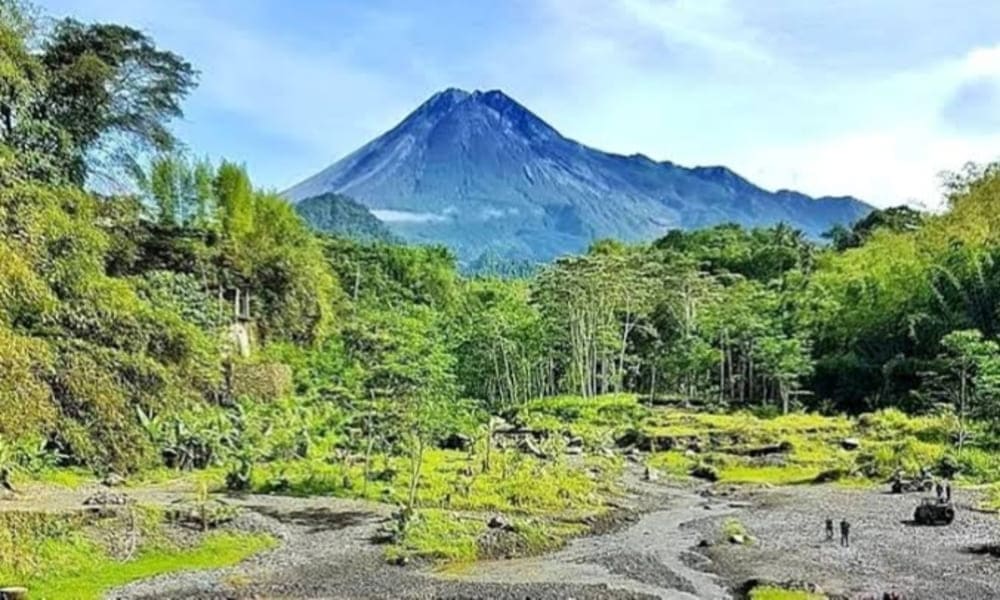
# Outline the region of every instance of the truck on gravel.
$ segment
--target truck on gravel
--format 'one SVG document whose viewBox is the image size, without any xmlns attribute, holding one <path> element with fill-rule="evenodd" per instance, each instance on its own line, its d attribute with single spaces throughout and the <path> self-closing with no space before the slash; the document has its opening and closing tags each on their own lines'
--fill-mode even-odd
<svg viewBox="0 0 1000 600">
<path fill-rule="evenodd" d="M 920 525 L 946 525 L 951 524 L 955 516 L 955 511 L 953 505 L 949 502 L 941 502 L 931 498 L 924 498 L 919 506 L 915 509 L 914 516 L 914 522 Z"/>
</svg>

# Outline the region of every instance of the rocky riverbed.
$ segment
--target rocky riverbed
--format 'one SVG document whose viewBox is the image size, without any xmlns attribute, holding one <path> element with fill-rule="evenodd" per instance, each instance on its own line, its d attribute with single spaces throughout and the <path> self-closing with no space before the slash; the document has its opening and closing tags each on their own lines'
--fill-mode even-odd
<svg viewBox="0 0 1000 600">
<path fill-rule="evenodd" d="M 324 498 L 247 497 L 240 501 L 247 510 L 235 525 L 242 529 L 268 530 L 283 540 L 280 547 L 231 569 L 170 575 L 133 584 L 108 596 L 123 599 L 323 598 L 340 599 L 406 598 L 614 599 L 623 598 L 708 599 L 735 598 L 745 581 L 757 578 L 778 582 L 795 581 L 815 584 L 835 598 L 874 598 L 893 590 L 906 599 L 979 599 L 1000 597 L 1000 560 L 989 553 L 987 545 L 1000 541 L 1000 522 L 995 515 L 974 511 L 972 493 L 957 492 L 958 515 L 952 526 L 920 527 L 908 522 L 920 495 L 895 496 L 872 490 L 853 490 L 830 486 L 804 486 L 774 489 L 726 491 L 631 481 L 634 512 L 606 533 L 573 540 L 565 549 L 540 557 L 483 562 L 442 572 L 419 566 L 395 567 L 384 562 L 382 548 L 373 542 L 391 509 L 384 505 Z M 850 549 L 825 540 L 823 525 L 826 518 L 847 519 L 853 524 Z M 722 524 L 726 518 L 738 518 L 753 539 L 749 545 L 732 544 L 722 538 Z"/>
<path fill-rule="evenodd" d="M 797 486 L 759 492 L 749 499 L 749 505 L 737 515 L 754 540 L 749 546 L 721 544 L 702 550 L 712 561 L 704 564 L 736 588 L 754 577 L 774 581 L 803 581 L 816 584 L 832 597 L 881 599 L 887 591 L 907 600 L 974 599 L 1000 598 L 1000 559 L 989 552 L 1000 540 L 1000 517 L 976 509 L 978 499 L 973 491 L 956 491 L 956 519 L 948 526 L 919 526 L 912 522 L 914 509 L 925 494 L 890 494 L 880 490 L 843 489 L 833 486 Z M 827 517 L 838 523 L 843 518 L 851 524 L 850 547 L 842 548 L 837 539 L 827 542 L 824 526 Z M 722 516 L 693 521 L 686 526 L 706 539 L 716 534 L 723 520 Z"/>
</svg>

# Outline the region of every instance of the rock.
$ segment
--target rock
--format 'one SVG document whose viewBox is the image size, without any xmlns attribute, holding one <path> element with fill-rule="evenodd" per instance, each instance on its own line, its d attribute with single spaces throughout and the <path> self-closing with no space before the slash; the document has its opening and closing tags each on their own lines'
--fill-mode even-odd
<svg viewBox="0 0 1000 600">
<path fill-rule="evenodd" d="M 576 446 L 571 446 L 566 448 L 565 453 L 568 455 L 583 455 L 583 448 Z"/>
<path fill-rule="evenodd" d="M 821 472 L 813 479 L 813 483 L 818 484 L 828 483 L 840 480 L 848 475 L 848 472 L 842 469 L 835 468 Z"/>
<path fill-rule="evenodd" d="M 793 450 L 793 446 L 790 441 L 784 440 L 777 444 L 751 447 L 740 447 L 725 449 L 727 453 L 741 456 L 756 457 L 763 457 L 778 454 L 787 454 Z"/>
<path fill-rule="evenodd" d="M 718 481 L 719 476 L 717 471 L 714 467 L 704 464 L 693 467 L 690 472 L 691 476 L 713 482 Z"/>
<path fill-rule="evenodd" d="M 630 429 L 615 440 L 615 444 L 620 448 L 625 448 L 634 446 L 638 444 L 648 443 L 648 439 L 646 435 L 637 429 Z"/>
<path fill-rule="evenodd" d="M 500 515 L 495 515 L 487 522 L 487 526 L 491 529 L 497 529 L 512 532 L 516 530 L 515 526 Z"/>
<path fill-rule="evenodd" d="M 83 501 L 84 506 L 108 506 L 112 505 L 121 506 L 125 505 L 131 502 L 130 498 L 124 494 L 118 494 L 105 491 L 101 491 L 90 496 Z"/>
<path fill-rule="evenodd" d="M 615 455 L 615 453 L 613 449 L 606 447 L 602 447 L 599 452 L 602 455 L 609 458 L 613 458 Z"/>
<path fill-rule="evenodd" d="M 741 545 L 745 544 L 746 540 L 745 536 L 741 534 L 734 534 L 729 537 L 729 543 L 736 545 Z"/>
<path fill-rule="evenodd" d="M 703 538 L 698 542 L 697 547 L 703 548 L 707 548 L 712 546 L 713 545 L 711 541 Z"/>
<path fill-rule="evenodd" d="M 644 473 L 644 480 L 650 482 L 655 481 L 659 479 L 658 473 L 654 470 L 647 466 Z"/>
<path fill-rule="evenodd" d="M 390 482 L 394 480 L 397 475 L 397 471 L 392 468 L 386 468 L 379 471 L 372 472 L 370 475 L 370 480 L 375 481 Z"/>
<path fill-rule="evenodd" d="M 572 436 L 567 442 L 567 446 L 571 448 L 582 448 L 584 445 L 584 441 L 581 437 L 577 436 Z"/>
<path fill-rule="evenodd" d="M 28 588 L 16 586 L 11 586 L 9 587 L 4 587 L 0 588 L 0 600 L 28 600 Z"/>
<path fill-rule="evenodd" d="M 470 436 L 460 433 L 452 433 L 440 443 L 440 448 L 448 450 L 452 450 L 467 451 L 472 445 L 472 439 Z"/>
<path fill-rule="evenodd" d="M 516 430 L 516 426 L 510 423 L 501 417 L 493 417 L 491 420 L 492 430 L 494 434 L 505 434 Z"/>
<path fill-rule="evenodd" d="M 860 440 L 852 437 L 848 437 L 841 440 L 840 444 L 843 449 L 851 451 L 856 450 L 860 447 Z"/>
<path fill-rule="evenodd" d="M 124 485 L 126 482 L 125 478 L 111 471 L 102 481 L 102 485 L 109 487 L 116 487 Z"/>
<path fill-rule="evenodd" d="M 404 555 L 400 555 L 395 558 L 391 563 L 397 566 L 405 566 L 409 564 L 409 557 Z"/>
<path fill-rule="evenodd" d="M 540 459 L 544 459 L 548 458 L 548 455 L 538 448 L 536 444 L 531 439 L 525 438 L 521 440 L 518 446 L 521 451 L 534 456 Z"/>
</svg>

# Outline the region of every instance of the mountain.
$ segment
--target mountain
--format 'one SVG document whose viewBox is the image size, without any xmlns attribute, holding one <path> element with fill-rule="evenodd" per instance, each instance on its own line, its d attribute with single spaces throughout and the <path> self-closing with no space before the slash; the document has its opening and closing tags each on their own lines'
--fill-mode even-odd
<svg viewBox="0 0 1000 600">
<path fill-rule="evenodd" d="M 674 228 L 696 228 L 728 221 L 754 227 L 785 222 L 816 238 L 835 224 L 848 224 L 866 215 L 872 207 L 852 197 L 811 197 L 791 191 L 768 192 L 722 166 L 688 168 L 638 155 L 624 156 L 598 151 L 567 138 L 501 91 L 473 92 L 451 89 L 435 94 L 391 130 L 284 193 L 293 202 L 329 192 L 346 194 L 362 203 L 395 232 L 409 241 L 445 243 L 467 264 L 484 254 L 514 259 L 543 260 L 584 249 L 595 239 L 609 237 L 627 241 L 650 240 Z"/>
<path fill-rule="evenodd" d="M 361 241 L 395 241 L 396 238 L 387 227 L 364 206 L 348 197 L 337 193 L 324 193 L 301 200 L 295 205 L 296 211 L 316 230 Z"/>
</svg>

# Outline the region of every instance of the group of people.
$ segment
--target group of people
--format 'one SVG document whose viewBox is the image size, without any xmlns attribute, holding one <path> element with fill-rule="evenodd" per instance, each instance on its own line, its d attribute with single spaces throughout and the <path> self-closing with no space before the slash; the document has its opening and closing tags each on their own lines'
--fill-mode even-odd
<svg viewBox="0 0 1000 600">
<path fill-rule="evenodd" d="M 845 520 L 841 520 L 839 525 L 840 531 L 840 545 L 843 547 L 849 547 L 850 543 L 849 544 L 850 528 L 851 526 L 849 522 Z M 826 521 L 826 536 L 828 541 L 832 541 L 834 537 L 834 524 L 833 519 L 828 518 Z"/>
<path fill-rule="evenodd" d="M 950 480 L 944 484 L 938 479 L 935 486 L 938 502 L 943 502 L 947 503 L 951 502 L 952 494 Z"/>
</svg>

